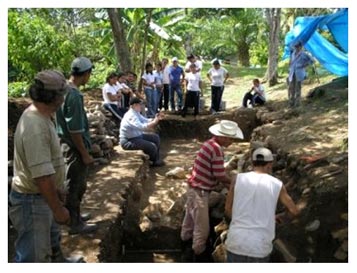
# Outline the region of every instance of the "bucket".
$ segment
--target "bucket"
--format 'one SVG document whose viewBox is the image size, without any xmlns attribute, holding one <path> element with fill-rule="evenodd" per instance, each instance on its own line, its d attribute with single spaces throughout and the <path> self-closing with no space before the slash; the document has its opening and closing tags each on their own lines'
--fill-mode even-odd
<svg viewBox="0 0 357 273">
<path fill-rule="evenodd" d="M 200 110 L 204 110 L 205 108 L 205 99 L 202 97 L 200 97 L 199 104 L 199 108 Z"/>
<path fill-rule="evenodd" d="M 225 111 L 226 109 L 226 101 L 221 101 L 220 107 L 220 111 Z"/>
</svg>

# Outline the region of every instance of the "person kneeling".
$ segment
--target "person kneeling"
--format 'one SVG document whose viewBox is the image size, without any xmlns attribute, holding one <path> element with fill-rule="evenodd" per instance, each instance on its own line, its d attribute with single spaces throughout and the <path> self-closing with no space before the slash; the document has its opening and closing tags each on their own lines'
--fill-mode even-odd
<svg viewBox="0 0 357 273">
<path fill-rule="evenodd" d="M 264 105 L 266 101 L 265 91 L 264 88 L 260 82 L 259 79 L 254 79 L 253 81 L 253 85 L 250 90 L 246 93 L 243 99 L 243 105 L 244 107 L 248 107 L 248 101 L 250 101 L 249 104 L 253 107 L 256 105 Z"/>
</svg>

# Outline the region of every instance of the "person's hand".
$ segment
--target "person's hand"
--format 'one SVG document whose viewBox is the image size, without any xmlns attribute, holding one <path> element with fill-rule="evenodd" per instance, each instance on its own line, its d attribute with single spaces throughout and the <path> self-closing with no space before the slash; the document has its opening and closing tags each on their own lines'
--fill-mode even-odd
<svg viewBox="0 0 357 273">
<path fill-rule="evenodd" d="M 95 162 L 94 161 L 94 160 L 92 156 L 87 153 L 87 154 L 82 155 L 82 160 L 85 165 L 89 165 Z"/>
<path fill-rule="evenodd" d="M 54 212 L 53 210 L 53 215 L 55 220 L 58 224 L 65 225 L 70 225 L 70 214 L 68 210 L 63 206 L 59 206 Z"/>
<path fill-rule="evenodd" d="M 57 193 L 60 200 L 63 204 L 66 203 L 67 191 L 62 189 L 57 189 Z"/>
<path fill-rule="evenodd" d="M 275 217 L 276 223 L 280 225 L 280 224 L 284 224 L 285 223 L 289 221 L 287 220 L 289 220 L 287 215 L 286 212 L 281 212 L 283 213 L 276 214 Z"/>
</svg>

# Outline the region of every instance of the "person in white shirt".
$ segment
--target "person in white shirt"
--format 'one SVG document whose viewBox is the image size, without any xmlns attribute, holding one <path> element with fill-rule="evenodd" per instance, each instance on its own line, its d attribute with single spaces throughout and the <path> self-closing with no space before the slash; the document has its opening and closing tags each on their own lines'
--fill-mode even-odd
<svg viewBox="0 0 357 273">
<path fill-rule="evenodd" d="M 155 83 L 155 76 L 153 72 L 153 66 L 151 63 L 147 63 L 145 67 L 145 72 L 142 76 L 144 91 L 146 99 L 147 111 L 147 117 L 150 118 L 154 118 L 157 111 L 156 106 L 157 108 L 157 95 Z"/>
<path fill-rule="evenodd" d="M 121 72 L 118 74 L 118 78 L 117 87 L 119 91 L 122 95 L 121 100 L 121 105 L 125 110 L 126 112 L 129 108 L 129 101 L 132 96 L 133 96 L 133 92 L 129 86 L 127 84 L 127 74 L 122 72 Z"/>
<path fill-rule="evenodd" d="M 249 91 L 244 95 L 243 100 L 243 105 L 244 107 L 248 107 L 248 102 L 249 100 L 249 104 L 253 107 L 257 105 L 261 105 L 265 104 L 266 100 L 266 96 L 265 91 L 263 86 L 260 82 L 259 79 L 254 79 L 253 81 L 253 85 Z"/>
<path fill-rule="evenodd" d="M 170 69 L 168 63 L 168 59 L 163 57 L 162 62 L 163 82 L 163 90 L 161 96 L 159 100 L 159 109 L 161 110 L 163 107 L 166 112 L 168 109 L 169 100 L 170 84 L 170 78 L 169 73 L 170 75 Z"/>
<path fill-rule="evenodd" d="M 187 60 L 188 60 L 185 66 L 185 72 L 189 72 L 191 71 L 190 66 L 191 64 L 195 64 L 196 71 L 199 75 L 201 73 L 202 67 L 202 62 L 197 60 L 195 56 L 193 54 L 189 54 L 191 55 L 187 56 Z"/>
<path fill-rule="evenodd" d="M 104 99 L 103 105 L 105 109 L 111 112 L 116 119 L 120 121 L 123 117 L 123 116 L 126 111 L 121 102 L 122 95 L 117 84 L 117 80 L 118 76 L 115 72 L 111 72 L 106 79 L 106 84 L 103 86 L 102 91 L 103 101 Z"/>
<path fill-rule="evenodd" d="M 213 67 L 209 69 L 208 73 L 207 71 L 207 76 L 211 84 L 211 114 L 215 114 L 220 111 L 220 107 L 225 84 L 229 76 L 228 72 L 225 68 L 221 67 L 220 61 L 216 58 L 212 63 Z"/>
<path fill-rule="evenodd" d="M 282 181 L 272 176 L 273 156 L 270 150 L 266 148 L 257 148 L 252 155 L 253 171 L 239 174 L 235 176 L 232 182 L 226 199 L 225 212 L 226 217 L 231 219 L 227 236 L 226 244 L 227 256 L 227 262 L 269 262 L 269 257 L 273 247 L 272 242 L 275 236 L 276 207 L 279 200 L 288 210 L 288 215 L 293 218 L 300 213 L 301 207 L 296 205 L 288 193 Z"/>
<path fill-rule="evenodd" d="M 182 117 L 185 117 L 187 112 L 188 107 L 194 107 L 194 117 L 198 116 L 199 110 L 199 103 L 200 93 L 202 86 L 202 82 L 200 74 L 198 74 L 196 68 L 195 64 L 191 64 L 190 67 L 190 73 L 187 73 L 185 77 L 185 84 L 186 88 L 185 103 L 181 113 Z"/>
</svg>

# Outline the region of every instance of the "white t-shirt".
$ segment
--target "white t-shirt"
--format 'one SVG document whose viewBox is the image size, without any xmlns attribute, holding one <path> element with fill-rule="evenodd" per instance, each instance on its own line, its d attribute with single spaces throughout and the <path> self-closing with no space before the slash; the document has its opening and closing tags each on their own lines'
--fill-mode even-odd
<svg viewBox="0 0 357 273">
<path fill-rule="evenodd" d="M 170 84 L 170 76 L 169 78 L 170 70 L 169 65 L 166 65 L 164 69 L 163 70 L 163 84 Z"/>
<path fill-rule="evenodd" d="M 200 70 L 196 72 L 200 74 L 202 69 L 202 62 L 196 60 L 193 64 L 195 64 L 196 68 L 197 71 L 198 69 Z M 190 69 L 190 64 L 191 66 L 192 62 L 188 61 L 185 66 L 185 70 L 184 68 L 185 71 Z"/>
<path fill-rule="evenodd" d="M 263 174 L 252 171 L 246 173 L 238 174 L 234 190 L 234 196 L 232 210 L 232 218 L 227 236 L 226 245 L 227 250 L 235 254 L 253 257 L 262 258 L 268 256 L 272 250 L 272 242 L 275 236 L 275 215 L 277 203 L 283 183 L 278 179 L 268 174 Z"/>
<path fill-rule="evenodd" d="M 104 103 L 117 104 L 117 101 L 111 101 L 108 96 L 108 92 L 109 93 L 113 95 L 116 95 L 118 92 L 119 87 L 116 83 L 116 85 L 111 85 L 108 83 L 107 83 L 103 86 L 102 90 L 102 94 L 104 102 Z"/>
<path fill-rule="evenodd" d="M 199 83 L 201 80 L 201 76 L 196 72 L 195 74 L 191 72 L 186 74 L 185 79 L 187 82 L 187 90 L 192 91 L 200 91 Z"/>
<path fill-rule="evenodd" d="M 154 73 L 150 74 L 144 73 L 142 77 L 143 80 L 144 78 L 148 85 L 149 84 L 155 83 L 155 77 Z M 153 89 L 152 87 L 148 86 L 145 85 L 145 88 L 152 89 Z"/>
<path fill-rule="evenodd" d="M 212 68 L 211 67 L 207 73 L 211 78 L 212 80 L 211 85 L 214 86 L 222 86 L 224 85 L 224 81 L 225 77 L 226 76 L 228 72 L 225 68 L 221 67 L 218 69 Z"/>
<path fill-rule="evenodd" d="M 264 100 L 268 99 L 266 97 L 265 90 L 262 84 L 258 84 L 260 85 L 258 87 L 254 86 L 254 90 L 255 92 L 259 91 L 262 95 L 261 96 Z"/>
</svg>

